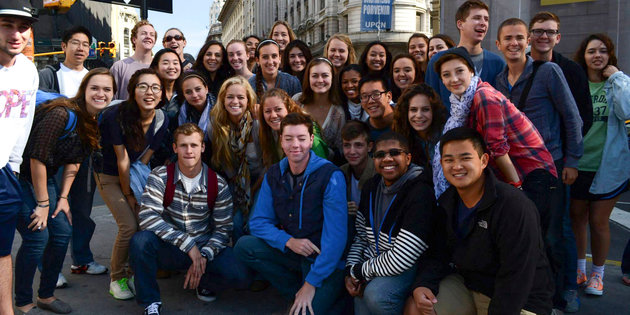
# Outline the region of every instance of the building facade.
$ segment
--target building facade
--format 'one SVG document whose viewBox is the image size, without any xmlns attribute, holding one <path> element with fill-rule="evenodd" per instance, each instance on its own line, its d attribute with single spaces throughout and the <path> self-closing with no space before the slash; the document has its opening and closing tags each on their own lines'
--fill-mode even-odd
<svg viewBox="0 0 630 315">
<path fill-rule="evenodd" d="M 224 0 L 214 0 L 210 8 L 209 15 L 209 26 L 210 24 L 208 35 L 206 40 L 217 40 L 222 41 L 223 26 L 219 18 L 221 12 L 224 5 L 226 1 Z"/>
<path fill-rule="evenodd" d="M 135 25 L 141 20 L 137 9 L 131 7 L 118 5 L 111 5 L 111 40 L 116 43 L 117 50 L 116 59 L 123 59 L 131 56 L 134 52 L 131 41 L 131 31 Z"/>
</svg>

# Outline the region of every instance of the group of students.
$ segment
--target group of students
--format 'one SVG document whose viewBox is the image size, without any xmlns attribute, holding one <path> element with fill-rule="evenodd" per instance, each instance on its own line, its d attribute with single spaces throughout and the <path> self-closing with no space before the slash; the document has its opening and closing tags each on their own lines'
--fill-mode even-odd
<svg viewBox="0 0 630 315">
<path fill-rule="evenodd" d="M 103 274 L 109 270 L 95 261 L 89 246 L 96 224 L 89 218 L 96 188 L 119 225 L 110 260 L 110 294 L 117 299 L 136 298 L 148 314 L 160 314 L 162 306 L 156 276 L 164 270 L 187 269 L 184 288 L 195 289 L 200 300 L 213 302 L 217 291 L 229 287 L 261 289 L 270 283 L 292 302 L 289 313 L 426 314 L 549 314 L 556 309 L 572 312 L 579 310 L 578 285 L 584 285 L 586 294 L 602 295 L 605 262 L 610 242 L 608 218 L 620 194 L 627 190 L 630 169 L 616 162 L 630 157 L 624 121 L 630 118 L 630 78 L 616 68 L 614 43 L 604 34 L 592 34 L 581 43 L 573 62 L 552 50 L 560 39 L 558 16 L 550 12 L 538 12 L 528 24 L 516 17 L 500 23 L 496 44 L 504 58 L 480 47 L 489 27 L 489 8 L 482 1 L 472 0 L 461 4 L 455 18 L 461 41 L 456 45 L 447 35 L 411 35 L 407 53 L 393 56 L 384 42 L 369 43 L 358 58 L 349 36 L 335 33 L 325 45 L 323 57 L 315 57 L 284 20 L 274 23 L 267 40 L 252 35 L 226 44 L 209 39 L 195 57 L 182 53 L 187 41 L 179 28 L 169 28 L 162 38 L 164 48 L 152 55 L 158 33 L 148 21 L 139 21 L 130 33 L 134 54 L 107 68 L 84 69 L 92 35 L 81 25 L 66 30 L 61 41 L 66 60 L 35 73 L 35 67 L 21 54 L 35 19 L 20 0 L 0 5 L 0 78 L 3 107 L 0 203 L 2 240 L 0 273 L 11 278 L 11 245 L 16 227 L 23 240 L 15 260 L 15 304 L 19 313 L 34 314 L 40 309 L 69 314 L 70 305 L 54 297 L 54 289 L 68 284 L 60 271 L 71 239 L 72 273 Z M 11 281 L 0 283 L 0 308 L 11 313 Z M 594 264 L 588 278 L 585 263 L 588 225 Z M 32 281 L 39 266 L 41 277 L 37 300 L 33 303 Z M 629 269 L 623 279 L 630 284 Z"/>
</svg>

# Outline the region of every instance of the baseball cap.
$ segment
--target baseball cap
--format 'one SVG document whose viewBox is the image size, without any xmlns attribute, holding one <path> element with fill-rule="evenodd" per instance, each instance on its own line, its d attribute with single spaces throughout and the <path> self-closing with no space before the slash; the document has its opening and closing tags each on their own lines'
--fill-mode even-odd
<svg viewBox="0 0 630 315">
<path fill-rule="evenodd" d="M 2 0 L 0 3 L 0 16 L 11 16 L 16 17 L 23 18 L 32 22 L 38 21 L 36 9 L 31 6 L 30 1 L 26 0 Z"/>
</svg>

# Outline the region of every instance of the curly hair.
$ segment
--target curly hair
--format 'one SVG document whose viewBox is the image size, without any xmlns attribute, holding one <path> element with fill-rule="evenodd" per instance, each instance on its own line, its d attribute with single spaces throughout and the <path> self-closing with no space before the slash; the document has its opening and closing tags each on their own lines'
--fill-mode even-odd
<svg viewBox="0 0 630 315">
<path fill-rule="evenodd" d="M 240 85 L 246 90 L 247 102 L 246 112 L 252 113 L 256 100 L 256 96 L 253 90 L 247 80 L 240 76 L 235 76 L 226 80 L 223 84 L 218 94 L 217 103 L 212 109 L 210 114 L 212 122 L 211 145 L 212 150 L 211 165 L 216 170 L 227 169 L 233 170 L 237 161 L 232 160 L 232 150 L 230 146 L 230 129 L 236 127 L 229 118 L 229 114 L 225 108 L 225 100 L 228 88 L 233 85 Z"/>
<path fill-rule="evenodd" d="M 429 100 L 433 118 L 430 126 L 426 134 L 428 138 L 432 137 L 439 136 L 446 121 L 446 108 L 442 103 L 439 96 L 433 88 L 426 84 L 422 83 L 408 87 L 399 98 L 398 102 L 394 110 L 394 116 L 392 128 L 395 131 L 405 136 L 413 146 L 413 133 L 416 131 L 410 126 L 408 114 L 410 105 L 410 100 L 417 95 L 425 95 Z"/>
<path fill-rule="evenodd" d="M 133 39 L 137 38 L 139 28 L 146 25 L 151 26 L 154 30 L 155 31 L 155 27 L 147 20 L 141 20 L 135 24 L 131 31 L 130 38 Z M 133 40 L 131 40 L 132 47 L 135 51 L 135 44 Z M 157 32 L 155 32 L 154 37 L 154 40 L 157 41 Z"/>
<path fill-rule="evenodd" d="M 587 73 L 587 67 L 584 55 L 585 55 L 586 49 L 589 43 L 594 40 L 599 40 L 603 42 L 607 49 L 609 57 L 607 65 L 612 65 L 617 67 L 617 58 L 615 54 L 615 47 L 613 42 L 611 38 L 606 35 L 601 33 L 591 34 L 580 43 L 579 47 L 576 52 L 574 58 L 575 62 L 579 64 L 583 69 Z"/>
<path fill-rule="evenodd" d="M 77 115 L 77 125 L 76 129 L 82 143 L 93 149 L 100 149 L 100 132 L 96 117 L 90 114 L 87 109 L 86 96 L 86 91 L 89 83 L 92 78 L 98 75 L 103 75 L 111 78 L 112 88 L 112 96 L 116 93 L 116 86 L 114 77 L 107 68 L 100 67 L 91 70 L 86 74 L 82 80 L 77 93 L 74 98 L 58 98 L 41 106 L 37 111 L 49 111 L 58 107 L 64 107 L 74 111 Z"/>
<path fill-rule="evenodd" d="M 139 107 L 136 99 L 135 98 L 135 90 L 141 76 L 146 75 L 154 75 L 159 80 L 161 80 L 153 68 L 145 68 L 136 71 L 130 78 L 127 88 L 128 94 L 128 99 L 120 104 L 119 111 L 117 119 L 121 126 L 123 134 L 126 139 L 126 145 L 130 148 L 136 151 L 141 151 L 145 146 L 145 138 L 142 126 Z M 159 95 L 161 98 L 161 93 Z"/>
<path fill-rule="evenodd" d="M 265 92 L 260 103 L 258 110 L 258 114 L 260 125 L 259 134 L 259 138 L 262 151 L 263 164 L 265 168 L 267 168 L 281 160 L 281 153 L 278 149 L 279 145 L 272 129 L 264 118 L 264 105 L 267 100 L 272 97 L 276 97 L 280 99 L 282 104 L 284 105 L 288 113 L 299 113 L 307 115 L 303 110 L 284 90 L 278 88 L 274 88 Z"/>
</svg>

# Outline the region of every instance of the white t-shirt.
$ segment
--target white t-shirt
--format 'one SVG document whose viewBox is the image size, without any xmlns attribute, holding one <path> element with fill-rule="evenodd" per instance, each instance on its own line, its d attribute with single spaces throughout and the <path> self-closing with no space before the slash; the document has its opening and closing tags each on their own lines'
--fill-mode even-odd
<svg viewBox="0 0 630 315">
<path fill-rule="evenodd" d="M 19 171 L 19 167 L 22 162 L 22 155 L 29 136 L 32 125 L 35 107 L 35 98 L 39 83 L 39 78 L 37 70 L 34 64 L 23 54 L 16 55 L 15 63 L 10 67 L 4 67 L 0 65 L 0 136 L 0 168 L 9 163 L 13 171 Z"/>
<path fill-rule="evenodd" d="M 182 173 L 180 171 L 181 179 L 182 183 L 186 192 L 190 194 L 194 191 L 196 191 L 198 187 L 200 184 L 201 174 L 204 172 L 200 171 L 194 178 L 190 178 L 186 176 Z"/>
<path fill-rule="evenodd" d="M 82 80 L 88 71 L 85 67 L 80 71 L 73 70 L 67 67 L 61 62 L 59 69 L 56 74 L 59 82 L 60 94 L 61 94 L 69 98 L 74 97 L 77 93 Z"/>
</svg>

